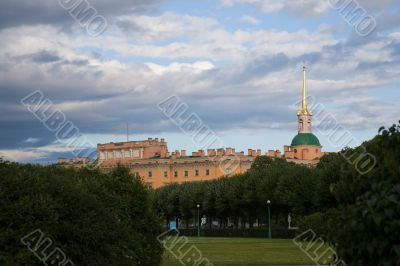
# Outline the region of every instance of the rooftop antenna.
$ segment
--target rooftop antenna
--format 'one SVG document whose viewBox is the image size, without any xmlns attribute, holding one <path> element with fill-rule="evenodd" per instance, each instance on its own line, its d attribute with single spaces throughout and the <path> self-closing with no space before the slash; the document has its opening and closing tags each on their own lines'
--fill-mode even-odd
<svg viewBox="0 0 400 266">
<path fill-rule="evenodd" d="M 126 134 L 127 142 L 129 142 L 129 125 L 130 124 L 126 123 Z"/>
</svg>

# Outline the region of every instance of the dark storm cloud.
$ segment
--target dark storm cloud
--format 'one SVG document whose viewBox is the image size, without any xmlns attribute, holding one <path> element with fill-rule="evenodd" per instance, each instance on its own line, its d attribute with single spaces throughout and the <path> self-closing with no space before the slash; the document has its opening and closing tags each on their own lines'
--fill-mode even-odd
<svg viewBox="0 0 400 266">
<path fill-rule="evenodd" d="M 21 121 L 4 121 L 0 122 L 0 147 L 3 149 L 23 148 L 28 147 L 38 147 L 48 145 L 55 140 L 54 134 L 53 134 L 42 125 L 39 121 L 32 119 L 33 120 Z M 33 138 L 39 140 L 34 143 L 27 141 L 25 141 L 31 138 L 32 140 Z"/>
<path fill-rule="evenodd" d="M 58 1 L 69 2 L 80 2 L 84 0 L 72 0 L 68 1 L 62 0 L 2 0 L 0 3 L 0 29 L 5 28 L 24 25 L 45 24 L 61 24 L 74 22 L 68 12 L 61 7 Z M 110 16 L 127 13 L 136 13 L 145 12 L 154 9 L 162 0 L 91 0 L 89 3 L 98 11 L 100 15 L 106 16 Z"/>
<path fill-rule="evenodd" d="M 32 55 L 32 59 L 34 62 L 41 63 L 48 63 L 58 61 L 61 59 L 57 54 L 44 50 L 41 51 Z"/>
</svg>

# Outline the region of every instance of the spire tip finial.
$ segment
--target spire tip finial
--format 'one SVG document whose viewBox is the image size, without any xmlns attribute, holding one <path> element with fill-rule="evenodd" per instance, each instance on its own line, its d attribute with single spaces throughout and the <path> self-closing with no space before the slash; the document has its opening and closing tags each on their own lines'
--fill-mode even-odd
<svg viewBox="0 0 400 266">
<path fill-rule="evenodd" d="M 302 102 L 301 109 L 299 113 L 300 114 L 307 115 L 311 115 L 311 114 L 308 110 L 307 106 L 306 93 L 306 65 L 304 60 L 303 63 L 303 79 L 302 96 Z"/>
</svg>

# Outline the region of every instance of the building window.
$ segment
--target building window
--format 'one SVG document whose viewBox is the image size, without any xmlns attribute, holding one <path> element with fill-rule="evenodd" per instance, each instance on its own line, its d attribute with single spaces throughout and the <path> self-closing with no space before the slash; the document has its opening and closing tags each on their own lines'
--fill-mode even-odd
<svg viewBox="0 0 400 266">
<path fill-rule="evenodd" d="M 131 157 L 130 154 L 131 156 L 130 151 L 124 151 L 124 157 L 127 158 Z"/>
<path fill-rule="evenodd" d="M 227 168 L 225 171 L 225 172 L 227 175 L 231 175 L 232 173 L 232 169 L 231 168 Z"/>
<path fill-rule="evenodd" d="M 114 157 L 114 153 L 112 152 L 108 152 L 107 155 L 108 159 L 113 159 Z"/>
<path fill-rule="evenodd" d="M 185 177 L 188 177 L 188 171 L 186 169 L 184 173 Z"/>
<path fill-rule="evenodd" d="M 178 171 L 174 171 L 174 177 L 177 178 L 178 176 Z"/>
<path fill-rule="evenodd" d="M 105 159 L 105 152 L 100 152 L 100 159 L 103 160 Z"/>
<path fill-rule="evenodd" d="M 207 170 L 206 168 L 206 176 L 209 176 L 209 172 L 210 173 L 208 168 Z"/>
<path fill-rule="evenodd" d="M 139 157 L 139 150 L 132 150 L 132 156 L 131 157 L 135 158 Z"/>
<path fill-rule="evenodd" d="M 294 153 L 297 153 L 297 149 L 294 149 Z"/>
<path fill-rule="evenodd" d="M 195 176 L 199 176 L 199 170 L 195 170 Z"/>
<path fill-rule="evenodd" d="M 168 172 L 166 171 L 164 171 L 164 178 L 167 178 L 168 176 Z"/>
<path fill-rule="evenodd" d="M 151 178 L 152 176 L 152 171 L 149 171 L 148 173 L 148 177 Z"/>
</svg>

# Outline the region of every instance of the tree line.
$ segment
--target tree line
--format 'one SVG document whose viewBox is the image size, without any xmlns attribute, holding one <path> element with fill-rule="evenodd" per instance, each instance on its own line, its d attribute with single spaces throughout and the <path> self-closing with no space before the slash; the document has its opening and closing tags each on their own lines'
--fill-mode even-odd
<svg viewBox="0 0 400 266">
<path fill-rule="evenodd" d="M 205 215 L 209 221 L 213 220 L 218 221 L 221 227 L 229 227 L 228 220 L 236 227 L 243 226 L 247 223 L 250 227 L 254 224 L 266 224 L 267 200 L 271 201 L 272 216 L 276 224 L 284 224 L 288 214 L 303 216 L 311 213 L 317 209 L 319 200 L 315 200 L 318 195 L 318 176 L 310 167 L 289 163 L 282 159 L 273 160 L 265 156 L 259 156 L 248 172 L 231 177 L 225 177 L 217 180 L 168 185 L 154 191 L 154 206 L 158 213 L 167 221 L 179 218 L 182 227 L 188 227 L 197 216 L 197 204 L 200 205 L 201 216 Z"/>
</svg>

